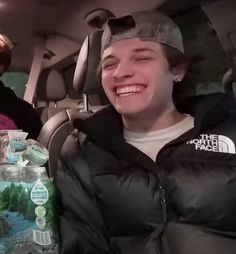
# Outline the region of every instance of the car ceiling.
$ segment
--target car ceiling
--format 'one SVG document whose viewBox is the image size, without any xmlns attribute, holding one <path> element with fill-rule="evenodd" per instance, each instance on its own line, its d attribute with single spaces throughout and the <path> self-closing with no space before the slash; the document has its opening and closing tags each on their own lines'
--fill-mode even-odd
<svg viewBox="0 0 236 254">
<path fill-rule="evenodd" d="M 0 30 L 11 38 L 14 43 L 12 69 L 18 69 L 29 70 L 33 59 L 34 51 L 34 47 L 38 42 L 38 38 L 46 38 L 46 48 L 56 55 L 49 60 L 45 60 L 44 66 L 46 67 L 58 63 L 67 56 L 72 56 L 77 54 L 85 37 L 91 30 L 84 20 L 84 16 L 89 12 L 97 8 L 105 8 L 110 10 L 116 15 L 123 15 L 132 11 L 141 10 L 160 9 L 170 14 L 185 10 L 192 7 L 201 2 L 208 13 L 216 31 L 218 34 L 225 50 L 232 53 L 232 49 L 236 43 L 235 29 L 236 25 L 235 15 L 236 7 L 236 0 L 224 0 L 218 1 L 214 0 L 208 1 L 186 0 L 128 0 L 85 0 L 29 0 L 0 0 Z M 222 8 L 227 9 L 222 13 Z"/>
</svg>

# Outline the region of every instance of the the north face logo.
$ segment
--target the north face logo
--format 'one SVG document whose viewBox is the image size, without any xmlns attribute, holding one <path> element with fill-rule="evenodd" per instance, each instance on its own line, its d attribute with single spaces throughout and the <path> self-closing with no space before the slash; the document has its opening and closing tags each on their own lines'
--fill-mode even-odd
<svg viewBox="0 0 236 254">
<path fill-rule="evenodd" d="M 222 135 L 206 134 L 201 134 L 199 139 L 193 139 L 189 141 L 187 141 L 187 144 L 195 145 L 195 149 L 198 150 L 210 151 L 214 152 L 227 153 L 234 154 L 236 153 L 235 149 L 235 145 L 231 139 L 227 137 Z"/>
</svg>

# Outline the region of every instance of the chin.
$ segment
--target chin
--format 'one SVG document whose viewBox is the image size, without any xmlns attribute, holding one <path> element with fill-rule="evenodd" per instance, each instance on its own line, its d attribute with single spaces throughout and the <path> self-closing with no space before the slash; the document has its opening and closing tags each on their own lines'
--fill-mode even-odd
<svg viewBox="0 0 236 254">
<path fill-rule="evenodd" d="M 133 109 L 128 109 L 116 108 L 117 112 L 123 116 L 126 117 L 134 117 L 139 115 L 141 111 L 140 111 L 136 109 L 135 109 L 131 110 Z"/>
<path fill-rule="evenodd" d="M 120 115 L 129 116 L 133 116 L 138 115 L 138 114 L 143 112 L 144 110 L 145 112 L 145 108 L 144 106 L 137 103 L 133 103 L 129 102 L 128 104 L 128 102 L 126 103 L 118 104 L 118 103 L 114 105 L 114 106 L 118 113 L 122 114 Z"/>
</svg>

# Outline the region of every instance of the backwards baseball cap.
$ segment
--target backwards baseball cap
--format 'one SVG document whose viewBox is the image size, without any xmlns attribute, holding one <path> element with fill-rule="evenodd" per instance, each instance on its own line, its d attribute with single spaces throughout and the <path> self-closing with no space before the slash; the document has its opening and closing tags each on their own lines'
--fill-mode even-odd
<svg viewBox="0 0 236 254">
<path fill-rule="evenodd" d="M 176 49 L 184 54 L 184 50 L 182 36 L 180 31 L 176 24 L 173 22 L 171 18 L 160 12 L 154 11 L 139 11 L 123 17 L 119 18 L 112 18 L 108 20 L 104 28 L 104 31 L 102 37 L 101 53 L 114 42 L 116 41 L 133 38 L 140 38 L 141 40 L 157 42 L 171 47 Z"/>
</svg>

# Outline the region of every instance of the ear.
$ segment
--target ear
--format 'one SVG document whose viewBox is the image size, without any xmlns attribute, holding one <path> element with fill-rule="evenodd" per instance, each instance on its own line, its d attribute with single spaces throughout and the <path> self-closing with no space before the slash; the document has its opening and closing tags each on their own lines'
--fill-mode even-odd
<svg viewBox="0 0 236 254">
<path fill-rule="evenodd" d="M 181 82 L 184 77 L 187 70 L 187 68 L 186 64 L 181 64 L 183 65 L 179 65 L 175 67 L 172 69 L 173 77 L 173 81 L 176 82 Z"/>
</svg>

